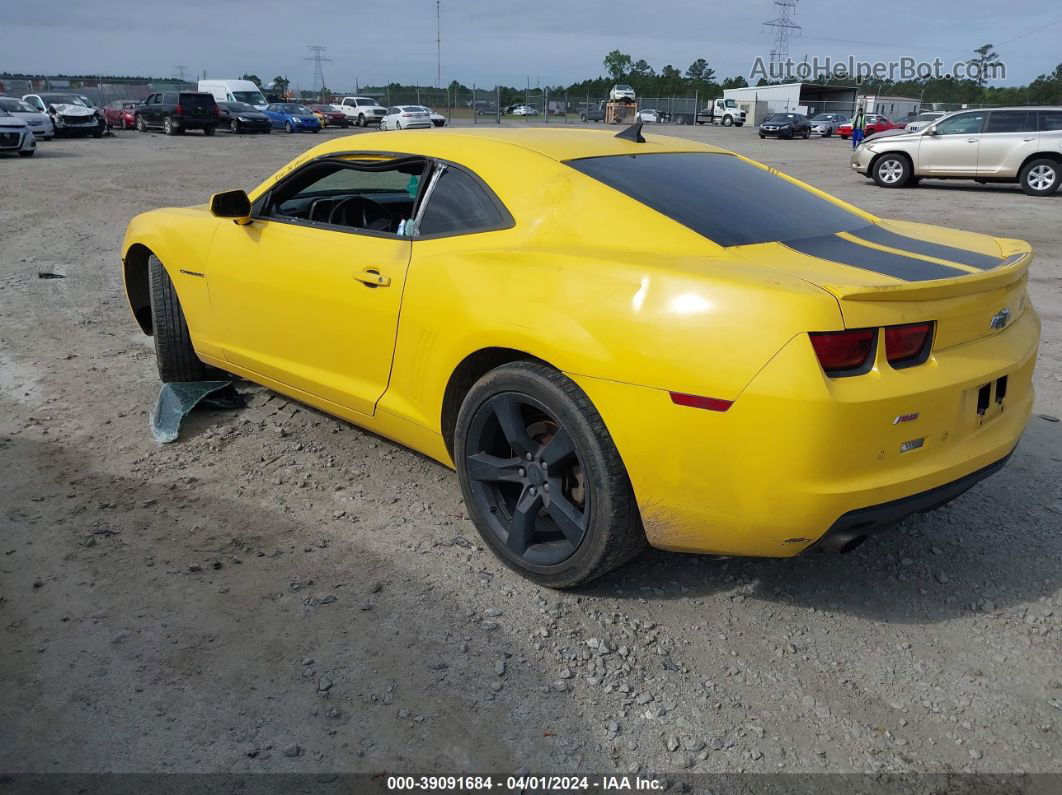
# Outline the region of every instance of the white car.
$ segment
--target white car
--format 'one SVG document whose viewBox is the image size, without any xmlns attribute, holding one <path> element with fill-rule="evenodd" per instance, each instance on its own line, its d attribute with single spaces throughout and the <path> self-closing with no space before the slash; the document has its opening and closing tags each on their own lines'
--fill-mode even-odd
<svg viewBox="0 0 1062 795">
<path fill-rule="evenodd" d="M 38 111 L 22 100 L 12 97 L 0 96 L 0 109 L 7 111 L 10 115 L 24 120 L 36 139 L 50 141 L 54 136 L 54 127 L 48 115 Z"/>
<path fill-rule="evenodd" d="M 528 105 L 519 105 L 512 111 L 512 115 L 517 116 L 528 116 L 539 115 L 539 112 L 534 108 Z"/>
<path fill-rule="evenodd" d="M 55 135 L 74 134 L 90 134 L 97 138 L 102 137 L 105 129 L 105 122 L 102 116 L 93 108 L 86 105 L 84 101 L 71 94 L 46 93 L 24 95 L 22 99 L 33 108 L 48 115 L 52 122 Z"/>
<path fill-rule="evenodd" d="M 388 107 L 385 115 L 380 122 L 380 130 L 396 130 L 422 128 L 433 128 L 430 112 L 421 106 L 409 105 Z"/>
<path fill-rule="evenodd" d="M 938 111 L 920 113 L 916 116 L 908 123 L 904 129 L 907 132 L 915 132 L 924 128 L 929 124 L 948 114 L 946 112 Z"/>
<path fill-rule="evenodd" d="M 617 84 L 610 90 L 609 99 L 612 101 L 616 101 L 623 98 L 636 99 L 635 91 L 632 86 L 625 84 Z"/>
<path fill-rule="evenodd" d="M 426 106 L 419 106 L 425 111 L 429 113 L 433 126 L 438 127 L 445 126 L 447 122 L 446 117 L 443 115 Z"/>
<path fill-rule="evenodd" d="M 363 127 L 373 124 L 381 124 L 383 119 L 387 112 L 384 107 L 380 106 L 374 98 L 356 97 L 344 97 L 338 107 L 341 111 L 345 113 L 351 123 Z"/>
<path fill-rule="evenodd" d="M 0 108 L 0 153 L 11 153 L 16 152 L 21 156 L 28 157 L 34 155 L 36 151 L 36 141 L 35 137 L 24 120 L 15 117 Z"/>
<path fill-rule="evenodd" d="M 661 119 L 659 111 L 652 109 L 643 109 L 637 113 L 636 120 L 641 121 L 644 123 L 660 123 Z"/>
</svg>

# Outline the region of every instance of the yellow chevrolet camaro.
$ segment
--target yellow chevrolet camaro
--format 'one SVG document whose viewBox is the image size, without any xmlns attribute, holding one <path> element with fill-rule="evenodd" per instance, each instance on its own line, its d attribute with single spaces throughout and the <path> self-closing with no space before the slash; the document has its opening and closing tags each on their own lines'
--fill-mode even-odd
<svg viewBox="0 0 1062 795">
<path fill-rule="evenodd" d="M 1039 321 L 1026 292 L 1032 250 L 1026 243 L 909 222 L 882 220 L 735 153 L 673 137 L 572 130 L 492 129 L 368 134 L 334 139 L 298 157 L 253 190 L 215 194 L 209 205 L 148 211 L 130 222 L 122 249 L 127 297 L 140 328 L 154 336 L 161 379 L 171 382 L 209 379 L 212 367 L 249 379 L 397 441 L 457 469 L 470 518 L 488 546 L 509 566 L 542 585 L 561 588 L 585 582 L 619 565 L 645 547 L 727 555 L 792 557 L 813 547 L 845 551 L 914 512 L 940 506 L 1003 465 L 1017 443 L 1031 411 Z"/>
</svg>

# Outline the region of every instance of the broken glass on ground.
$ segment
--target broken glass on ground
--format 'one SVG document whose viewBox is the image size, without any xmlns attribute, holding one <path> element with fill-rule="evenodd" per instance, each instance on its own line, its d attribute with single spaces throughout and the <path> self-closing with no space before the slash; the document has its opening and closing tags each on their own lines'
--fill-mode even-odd
<svg viewBox="0 0 1062 795">
<path fill-rule="evenodd" d="M 199 405 L 217 409 L 241 409 L 245 404 L 244 396 L 237 391 L 231 381 L 201 381 L 195 382 L 163 383 L 151 419 L 151 430 L 156 441 L 160 443 L 168 443 L 177 440 L 183 419 Z"/>
</svg>

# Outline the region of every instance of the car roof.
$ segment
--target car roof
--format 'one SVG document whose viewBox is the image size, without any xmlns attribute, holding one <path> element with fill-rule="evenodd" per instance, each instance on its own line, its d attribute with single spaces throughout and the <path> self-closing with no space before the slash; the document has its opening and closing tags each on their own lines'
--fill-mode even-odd
<svg viewBox="0 0 1062 795">
<path fill-rule="evenodd" d="M 617 138 L 614 133 L 589 130 L 494 129 L 490 130 L 456 128 L 445 132 L 441 129 L 417 139 L 408 132 L 380 132 L 363 135 L 342 136 L 320 145 L 307 154 L 312 157 L 344 152 L 383 152 L 410 153 L 412 139 L 417 141 L 412 153 L 438 157 L 464 157 L 471 150 L 485 157 L 488 146 L 500 153 L 509 147 L 519 147 L 559 161 L 585 157 L 673 152 L 705 152 L 730 154 L 729 150 L 672 136 L 645 134 L 645 144 Z"/>
</svg>

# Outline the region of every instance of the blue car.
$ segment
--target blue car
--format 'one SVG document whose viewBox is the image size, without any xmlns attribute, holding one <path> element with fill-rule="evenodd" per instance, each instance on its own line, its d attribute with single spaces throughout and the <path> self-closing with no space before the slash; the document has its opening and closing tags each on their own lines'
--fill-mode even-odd
<svg viewBox="0 0 1062 795">
<path fill-rule="evenodd" d="M 310 109 L 302 105 L 294 103 L 275 103 L 267 106 L 264 112 L 269 118 L 272 128 L 283 129 L 290 133 L 301 131 L 309 131 L 315 133 L 320 132 L 320 122 Z"/>
</svg>

